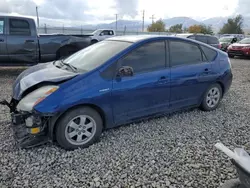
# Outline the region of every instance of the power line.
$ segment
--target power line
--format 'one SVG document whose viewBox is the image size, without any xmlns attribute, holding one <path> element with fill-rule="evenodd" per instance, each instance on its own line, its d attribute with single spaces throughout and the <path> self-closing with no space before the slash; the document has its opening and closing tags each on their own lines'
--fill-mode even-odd
<svg viewBox="0 0 250 188">
<path fill-rule="evenodd" d="M 144 24 L 145 14 L 145 10 L 143 10 L 143 14 L 142 21 L 143 19 L 142 26 L 142 32 L 144 32 Z"/>
<path fill-rule="evenodd" d="M 151 20 L 152 18 L 152 25 L 153 23 L 155 18 L 153 14 L 150 18 Z"/>
</svg>

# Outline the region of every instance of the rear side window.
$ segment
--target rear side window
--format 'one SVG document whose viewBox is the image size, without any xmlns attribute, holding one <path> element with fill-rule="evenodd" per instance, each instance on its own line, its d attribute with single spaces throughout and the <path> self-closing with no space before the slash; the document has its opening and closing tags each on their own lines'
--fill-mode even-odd
<svg viewBox="0 0 250 188">
<path fill-rule="evenodd" d="M 201 45 L 201 48 L 205 55 L 208 60 L 208 61 L 212 61 L 216 58 L 217 52 L 216 51 L 212 49 Z"/>
<path fill-rule="evenodd" d="M 19 35 L 30 36 L 31 34 L 30 26 L 28 22 L 26 20 L 14 19 L 10 19 L 9 29 L 10 35 Z"/>
<path fill-rule="evenodd" d="M 187 65 L 191 64 L 195 64 L 200 63 L 203 61 L 202 58 L 202 54 L 198 45 L 195 44 L 182 41 L 170 41 L 170 52 L 171 66 Z"/>
<path fill-rule="evenodd" d="M 215 37 L 208 37 L 208 44 L 219 44 L 219 40 Z"/>
<path fill-rule="evenodd" d="M 196 36 L 196 40 L 201 41 L 199 42 L 207 43 L 208 41 L 207 42 L 207 37 L 205 36 Z"/>
<path fill-rule="evenodd" d="M 4 20 L 2 19 L 0 19 L 0 34 L 4 34 Z"/>
</svg>

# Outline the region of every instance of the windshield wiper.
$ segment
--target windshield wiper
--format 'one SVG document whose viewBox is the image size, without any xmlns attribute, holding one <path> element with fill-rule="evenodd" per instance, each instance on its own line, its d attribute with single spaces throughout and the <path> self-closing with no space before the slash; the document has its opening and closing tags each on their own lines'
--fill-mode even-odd
<svg viewBox="0 0 250 188">
<path fill-rule="evenodd" d="M 64 62 L 62 58 L 60 61 L 60 63 L 69 67 L 75 72 L 77 72 L 77 68 L 70 64 Z"/>
</svg>

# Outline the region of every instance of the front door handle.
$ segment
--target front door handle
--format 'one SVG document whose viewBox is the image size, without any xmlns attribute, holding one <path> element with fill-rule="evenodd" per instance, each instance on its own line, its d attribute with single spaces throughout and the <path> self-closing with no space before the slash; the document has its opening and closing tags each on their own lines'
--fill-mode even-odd
<svg viewBox="0 0 250 188">
<path fill-rule="evenodd" d="M 4 39 L 0 39 L 0 42 L 4 42 Z"/>
</svg>

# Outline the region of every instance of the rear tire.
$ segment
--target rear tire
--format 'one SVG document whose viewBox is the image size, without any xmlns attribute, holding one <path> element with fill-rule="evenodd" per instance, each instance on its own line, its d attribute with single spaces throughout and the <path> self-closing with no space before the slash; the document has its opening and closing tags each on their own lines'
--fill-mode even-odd
<svg viewBox="0 0 250 188">
<path fill-rule="evenodd" d="M 96 142 L 99 138 L 102 132 L 103 126 L 103 121 L 99 113 L 93 109 L 89 107 L 81 107 L 69 111 L 65 113 L 61 119 L 57 122 L 55 135 L 56 133 L 56 139 L 59 145 L 63 148 L 67 150 L 73 150 L 79 148 L 84 148 L 88 147 Z"/>
<path fill-rule="evenodd" d="M 223 93 L 222 94 L 222 89 L 220 85 L 216 83 L 217 84 L 212 84 L 207 90 L 204 95 L 203 98 L 200 108 L 204 111 L 211 111 L 216 109 L 220 103 Z"/>
<path fill-rule="evenodd" d="M 78 51 L 79 50 L 75 47 L 71 46 L 64 46 L 66 47 L 61 47 L 63 48 L 59 49 L 56 55 L 56 59 L 58 60 L 59 59 L 65 58 L 69 56 Z"/>
<path fill-rule="evenodd" d="M 91 40 L 91 44 L 94 44 L 98 42 L 98 40 Z"/>
</svg>

